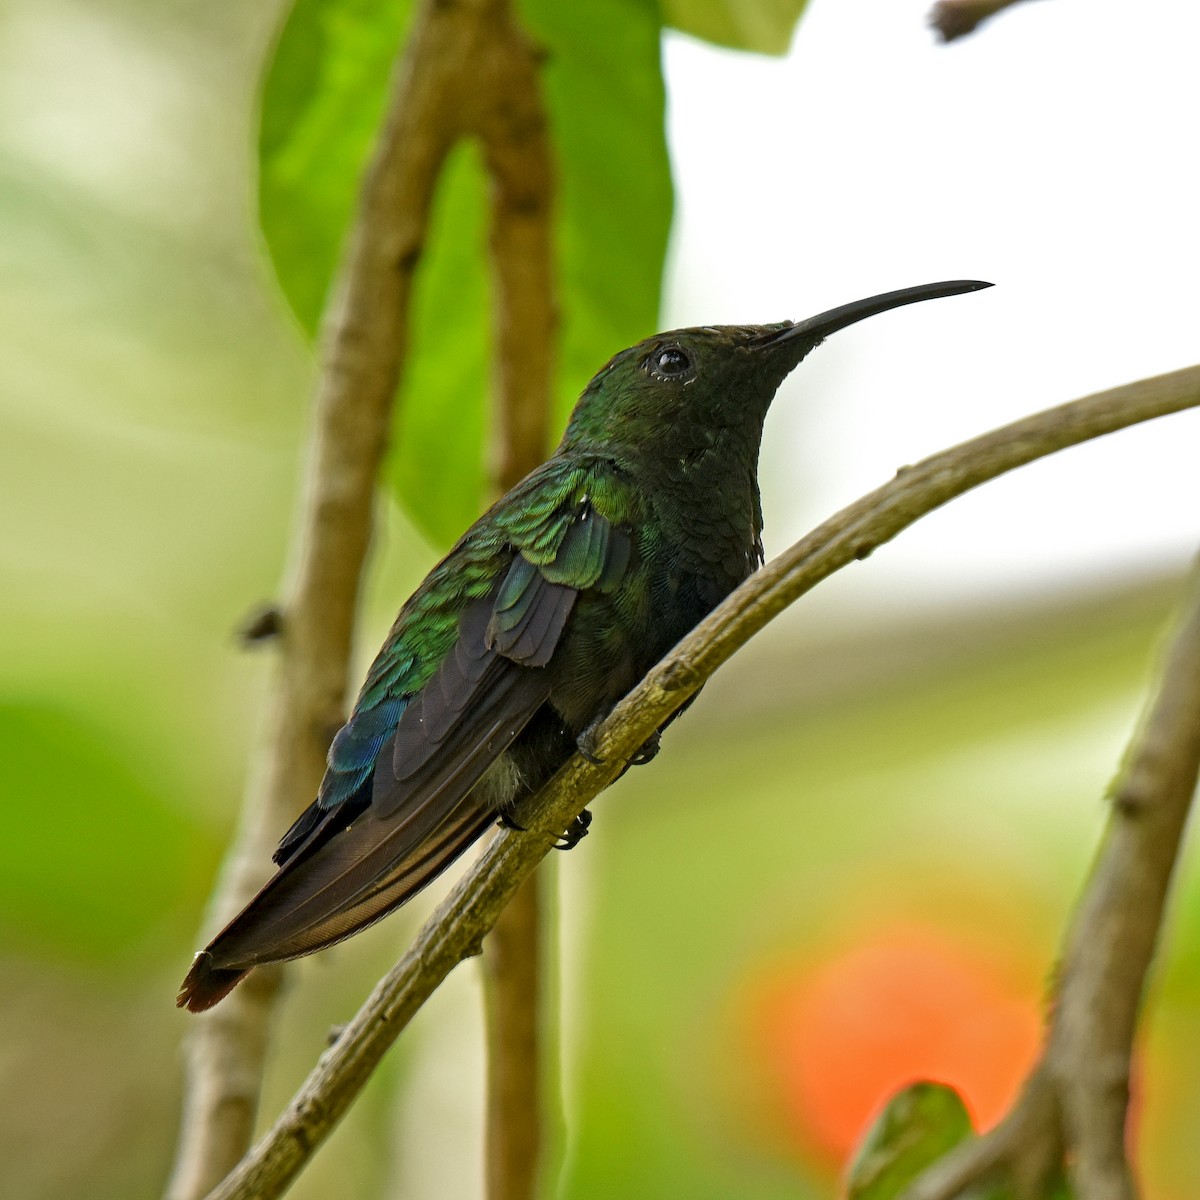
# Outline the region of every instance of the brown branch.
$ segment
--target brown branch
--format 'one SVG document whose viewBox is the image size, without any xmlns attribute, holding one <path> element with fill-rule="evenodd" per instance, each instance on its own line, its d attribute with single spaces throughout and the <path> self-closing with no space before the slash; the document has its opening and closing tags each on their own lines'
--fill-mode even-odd
<svg viewBox="0 0 1200 1200">
<path fill-rule="evenodd" d="M 969 35 L 981 24 L 1004 9 L 1021 1 L 1019 0 L 938 0 L 930 12 L 928 22 L 944 43 Z"/>
<path fill-rule="evenodd" d="M 1200 405 L 1200 367 L 1193 367 L 1081 399 L 1011 424 L 901 470 L 894 479 L 835 515 L 744 583 L 667 656 L 614 710 L 598 734 L 599 766 L 575 756 L 536 797 L 527 818 L 529 833 L 498 836 L 427 922 L 399 963 L 379 984 L 336 1043 L 319 1062 L 276 1124 L 209 1200 L 268 1200 L 282 1193 L 338 1122 L 400 1032 L 458 962 L 476 953 L 507 902 L 575 816 L 620 773 L 624 762 L 722 663 L 788 605 L 838 569 L 865 556 L 923 516 L 978 485 L 1045 455 L 1131 425 Z"/>
<path fill-rule="evenodd" d="M 557 326 L 552 228 L 554 173 L 546 116 L 539 88 L 540 51 L 512 21 L 507 2 L 499 4 L 488 45 L 487 71 L 479 85 L 483 103 L 477 121 L 490 181 L 490 249 L 494 288 L 495 387 L 497 398 L 497 426 L 493 443 L 499 450 L 492 474 L 499 492 L 505 492 L 543 461 L 549 445 L 555 334 Z"/>
<path fill-rule="evenodd" d="M 1051 1176 L 1064 1171 L 1078 1196 L 1093 1200 L 1133 1200 L 1137 1193 L 1126 1151 L 1126 1123 L 1132 1050 L 1148 972 L 1158 940 L 1168 892 L 1200 770 L 1200 564 L 1194 572 L 1182 622 L 1171 645 L 1156 694 L 1128 752 L 1125 766 L 1114 790 L 1108 827 L 1066 942 L 1043 1053 L 1012 1112 L 989 1134 L 965 1145 L 929 1169 L 909 1190 L 905 1200 L 951 1200 L 973 1183 L 1007 1170 L 1023 1197 L 1042 1197 Z"/>
<path fill-rule="evenodd" d="M 385 122 L 363 184 L 359 211 L 324 327 L 325 362 L 318 388 L 307 478 L 293 534 L 292 565 L 283 593 L 281 659 L 261 750 L 250 773 L 241 826 L 206 916 L 206 928 L 220 927 L 250 899 L 265 880 L 278 835 L 318 789 L 328 742 L 343 719 L 346 678 L 361 573 L 370 538 L 376 478 L 387 439 L 390 411 L 405 357 L 413 273 L 423 245 L 434 187 L 448 149 L 460 131 L 461 95 L 472 86 L 463 49 L 477 44 L 480 0 L 449 6 L 427 0 L 416 13 L 409 42 L 395 72 Z M 184 1114 L 169 1200 L 196 1200 L 217 1183 L 243 1155 L 253 1133 L 269 1022 L 280 977 L 276 967 L 239 989 L 218 1009 L 194 1019 L 187 1035 Z"/>
<path fill-rule="evenodd" d="M 503 494 L 544 460 L 549 440 L 556 313 L 552 235 L 553 163 L 538 75 L 539 52 L 514 22 L 508 4 L 501 4 L 488 46 L 487 70 L 480 80 L 478 128 L 490 181 L 490 253 L 493 282 L 495 423 L 492 474 L 496 494 Z M 531 1200 L 535 1196 L 543 1137 L 542 974 L 542 890 L 536 873 L 526 880 L 501 914 L 484 945 L 483 965 L 487 1059 L 485 1153 L 486 1193 L 490 1200 Z"/>
<path fill-rule="evenodd" d="M 527 1200 L 535 1195 L 544 1133 L 542 1022 L 544 960 L 542 951 L 544 898 L 540 874 L 533 873 L 522 883 L 488 934 L 483 947 L 483 972 L 486 1028 L 486 1070 L 485 1193 L 489 1200 Z"/>
</svg>

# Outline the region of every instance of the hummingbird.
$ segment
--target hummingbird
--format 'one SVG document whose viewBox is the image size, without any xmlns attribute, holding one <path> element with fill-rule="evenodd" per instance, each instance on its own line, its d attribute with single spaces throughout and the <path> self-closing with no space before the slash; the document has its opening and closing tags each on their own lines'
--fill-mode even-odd
<svg viewBox="0 0 1200 1200">
<path fill-rule="evenodd" d="M 663 332 L 615 355 L 584 389 L 555 453 L 496 502 L 471 526 L 404 604 L 370 669 L 348 720 L 333 739 L 318 796 L 286 832 L 273 856 L 277 873 L 192 962 L 176 1003 L 196 1013 L 214 1006 L 256 965 L 308 955 L 350 936 L 399 907 L 444 870 L 496 821 L 518 827 L 513 814 L 576 751 L 594 758 L 594 734 L 609 711 L 675 644 L 764 561 L 757 465 L 766 413 L 782 380 L 828 335 L 892 308 L 990 287 L 983 281 L 948 281 L 897 290 L 843 305 L 797 323 L 709 326 Z M 587 812 L 564 832 L 561 849 L 575 844 L 588 830 Z M 630 761 L 646 762 L 657 752 L 661 728 Z"/>
</svg>

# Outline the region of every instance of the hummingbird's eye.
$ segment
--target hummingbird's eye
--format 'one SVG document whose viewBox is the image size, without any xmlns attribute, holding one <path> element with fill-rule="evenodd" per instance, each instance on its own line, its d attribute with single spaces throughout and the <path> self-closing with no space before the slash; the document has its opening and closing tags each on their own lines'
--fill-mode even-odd
<svg viewBox="0 0 1200 1200">
<path fill-rule="evenodd" d="M 655 351 L 650 355 L 647 365 L 651 374 L 661 379 L 677 378 L 691 370 L 692 364 L 689 356 L 677 346 L 666 346 Z"/>
</svg>

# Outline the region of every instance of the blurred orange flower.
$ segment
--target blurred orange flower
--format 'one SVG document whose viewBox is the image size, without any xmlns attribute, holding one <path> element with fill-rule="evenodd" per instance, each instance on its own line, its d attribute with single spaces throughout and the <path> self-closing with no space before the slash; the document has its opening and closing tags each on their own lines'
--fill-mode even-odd
<svg viewBox="0 0 1200 1200">
<path fill-rule="evenodd" d="M 977 1128 L 986 1128 L 1004 1113 L 1035 1057 L 1041 1034 L 1040 991 L 1017 986 L 1007 965 L 988 960 L 928 926 L 906 923 L 875 930 L 839 951 L 801 969 L 786 967 L 763 980 L 757 991 L 755 1040 L 790 1127 L 807 1143 L 842 1162 L 886 1100 L 904 1085 L 923 1078 L 949 1084 L 962 1094 Z"/>
</svg>

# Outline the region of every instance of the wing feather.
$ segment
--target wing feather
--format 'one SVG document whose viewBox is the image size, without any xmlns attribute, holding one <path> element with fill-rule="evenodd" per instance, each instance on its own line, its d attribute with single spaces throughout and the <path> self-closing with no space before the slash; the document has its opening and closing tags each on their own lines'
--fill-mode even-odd
<svg viewBox="0 0 1200 1200">
<path fill-rule="evenodd" d="M 377 920 L 426 885 L 487 828 L 515 781 L 507 774 L 482 787 L 481 781 L 550 695 L 549 664 L 582 590 L 616 588 L 626 571 L 632 551 L 630 535 L 594 511 L 585 499 L 572 510 L 525 529 L 505 575 L 486 597 L 469 602 L 459 616 L 454 643 L 418 689 L 407 692 L 402 685 L 418 661 L 413 650 L 402 659 L 393 644 L 374 666 L 358 708 L 336 739 L 321 796 L 288 831 L 276 855 L 281 870 L 195 961 L 178 1001 L 197 1011 L 216 1003 L 251 966 L 318 950 Z"/>
</svg>

